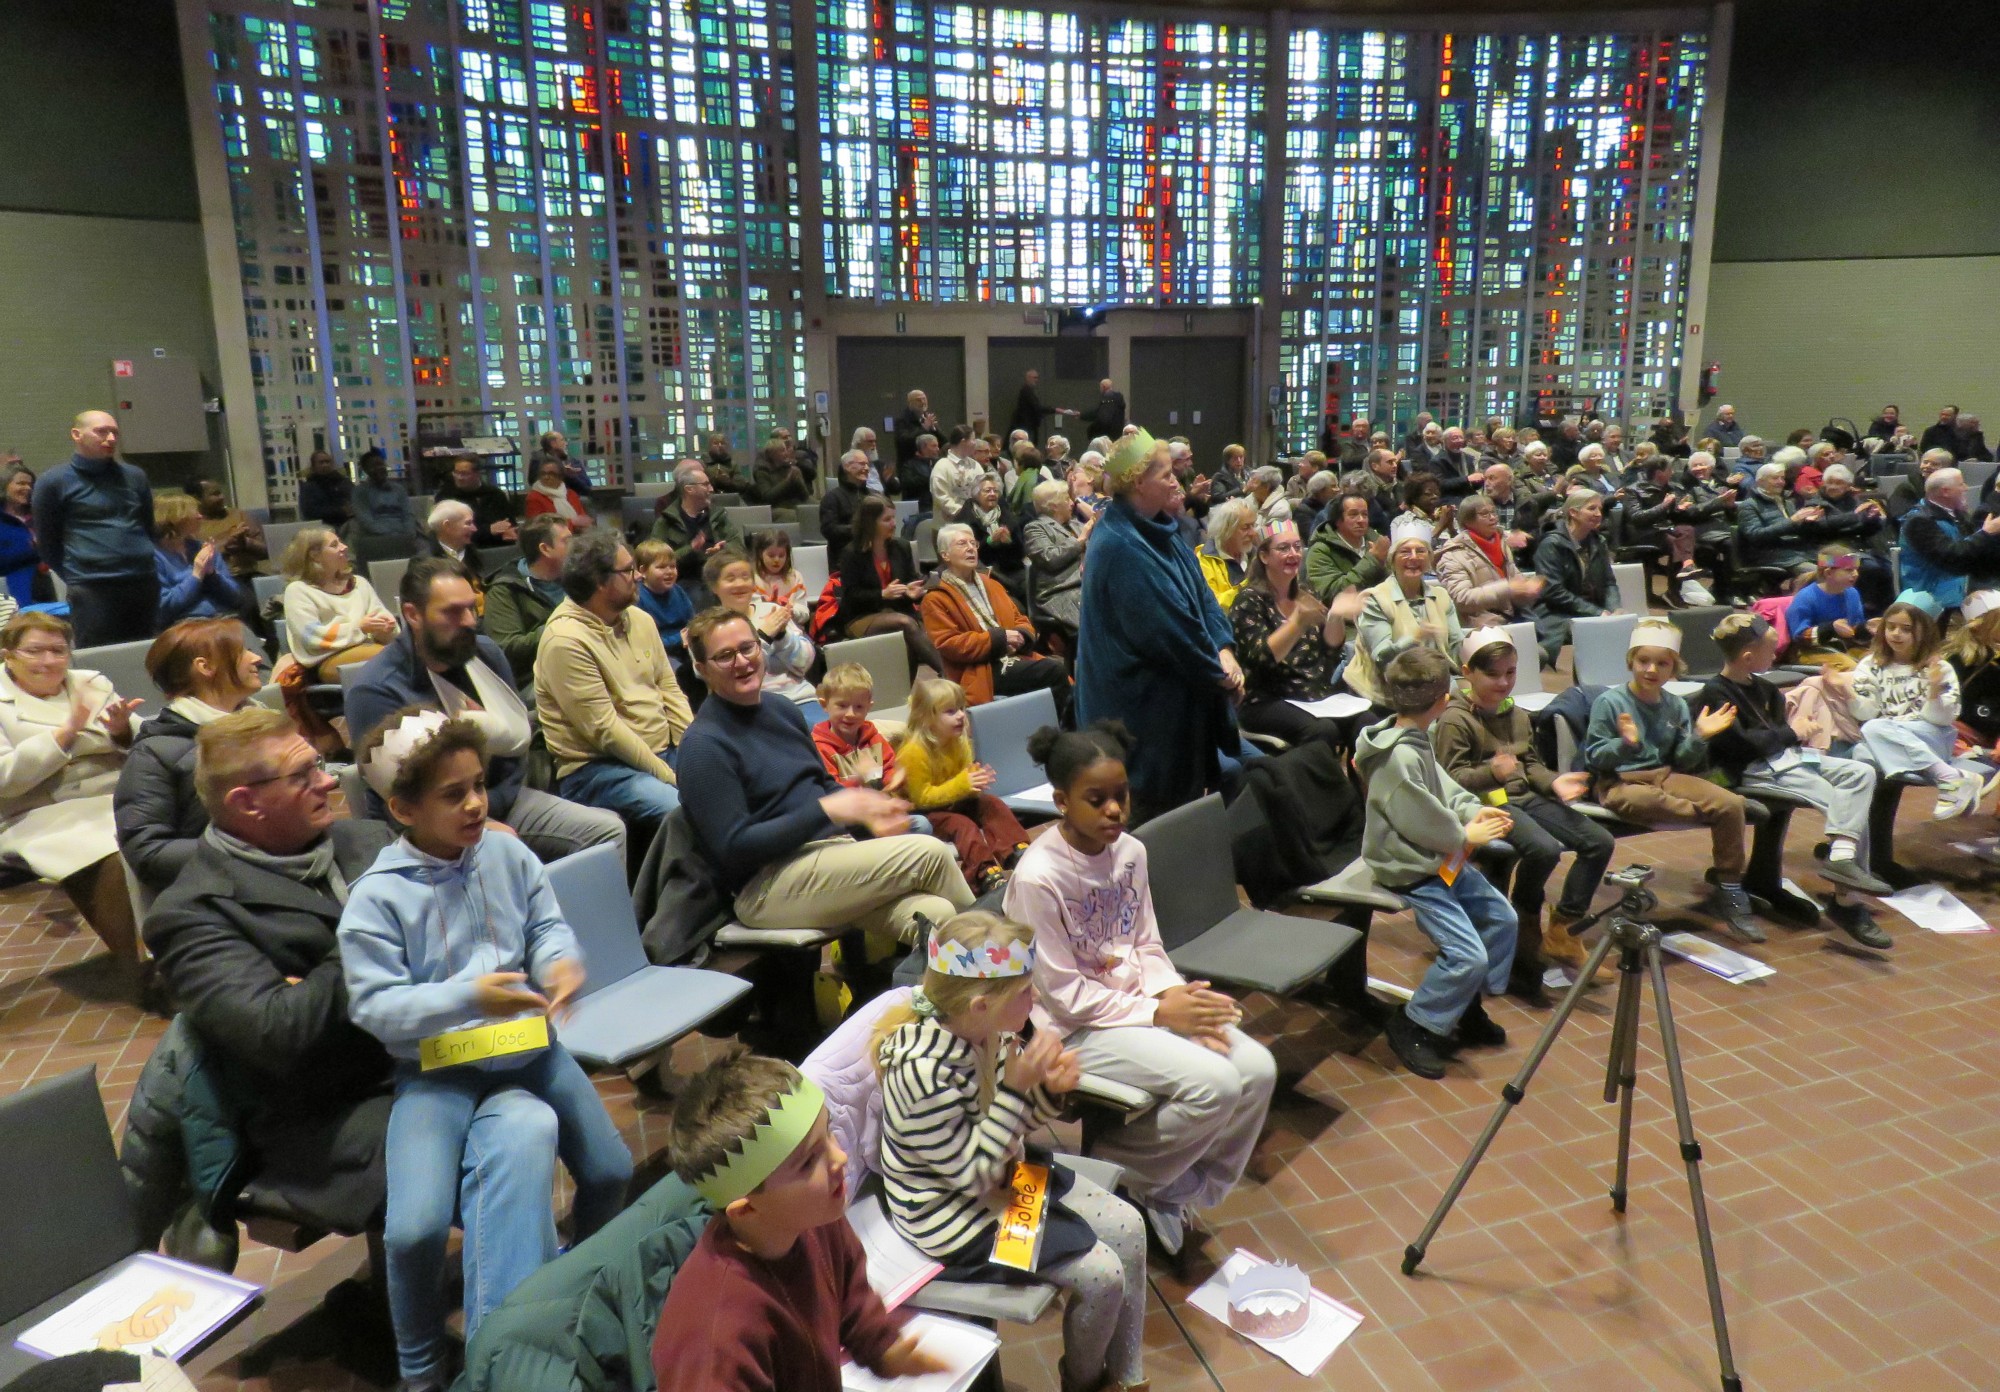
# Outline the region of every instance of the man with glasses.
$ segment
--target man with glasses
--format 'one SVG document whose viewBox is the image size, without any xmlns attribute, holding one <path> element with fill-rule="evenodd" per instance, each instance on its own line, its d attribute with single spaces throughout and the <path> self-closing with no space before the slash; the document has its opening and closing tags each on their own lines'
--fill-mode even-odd
<svg viewBox="0 0 2000 1392">
<path fill-rule="evenodd" d="M 413 562 L 403 576 L 399 597 L 404 624 L 396 639 L 366 663 L 344 699 L 350 740 L 358 750 L 370 732 L 409 705 L 434 706 L 475 721 L 487 738 L 489 814 L 495 827 L 515 833 L 546 863 L 597 844 L 617 844 L 624 854 L 625 824 L 616 813 L 525 786 L 526 757 L 534 734 L 529 711 L 516 690 L 513 669 L 500 645 L 477 631 L 480 619 L 472 577 L 461 563 L 448 559 L 426 558 Z M 566 551 L 568 532 L 540 517 L 523 525 L 524 534 L 560 536 Z M 387 809 L 371 788 L 366 815 L 387 821 Z"/>
<path fill-rule="evenodd" d="M 675 770 L 676 750 L 694 715 L 680 689 L 654 619 L 637 602 L 637 571 L 631 551 L 615 533 L 598 528 L 573 538 L 560 575 L 566 597 L 545 622 L 536 660 L 534 690 L 539 721 L 556 768 L 558 794 L 569 801 L 614 812 L 625 818 L 639 847 L 648 846 L 661 821 L 680 803 Z"/>
<path fill-rule="evenodd" d="M 656 520 L 650 537 L 673 547 L 684 585 L 698 586 L 703 563 L 709 554 L 731 544 L 742 547 L 742 534 L 721 509 L 710 506 L 714 490 L 706 470 L 696 461 L 683 459 L 676 465 L 673 475 L 675 488 L 656 503 Z"/>
<path fill-rule="evenodd" d="M 683 741 L 678 766 L 684 777 L 684 805 L 698 845 L 734 896 L 736 917 L 749 928 L 825 929 L 856 925 L 879 939 L 921 945 L 925 921 L 936 926 L 975 902 L 949 845 L 935 837 L 909 834 L 910 804 L 867 787 L 844 788 L 827 773 L 796 703 L 764 693 L 762 648 L 747 618 L 716 607 L 696 616 L 687 629 L 688 652 L 711 694 Z"/>
</svg>

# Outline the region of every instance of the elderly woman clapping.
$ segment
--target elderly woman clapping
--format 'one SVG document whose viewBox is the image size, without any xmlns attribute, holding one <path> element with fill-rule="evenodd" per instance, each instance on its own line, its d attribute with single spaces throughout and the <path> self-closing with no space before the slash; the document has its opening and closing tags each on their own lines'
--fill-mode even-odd
<svg viewBox="0 0 2000 1392">
<path fill-rule="evenodd" d="M 1073 639 L 1079 625 L 1084 552 L 1097 521 L 1078 517 L 1067 482 L 1040 483 L 1033 491 L 1032 500 L 1037 515 L 1023 527 L 1023 543 L 1030 566 L 1031 612 L 1035 619 Z"/>
<path fill-rule="evenodd" d="M 1415 646 L 1426 645 L 1449 657 L 1460 649 L 1463 632 L 1454 601 L 1442 585 L 1426 579 L 1432 563 L 1432 529 L 1419 518 L 1407 514 L 1396 519 L 1390 533 L 1390 577 L 1366 591 L 1358 625 L 1358 639 L 1345 673 L 1346 685 L 1378 706 L 1387 705 L 1379 674 L 1395 656 Z"/>
<path fill-rule="evenodd" d="M 1737 513 L 1738 544 L 1741 563 L 1747 567 L 1782 567 L 1792 572 L 1793 583 L 1800 583 L 1817 571 L 1816 545 L 1828 531 L 1821 526 L 1826 509 L 1817 504 L 1789 511 L 1784 498 L 1790 468 L 1804 464 L 1805 454 L 1794 446 L 1779 450 L 1770 462 L 1757 468 L 1754 490 L 1739 501 Z"/>
<path fill-rule="evenodd" d="M 59 884 L 112 953 L 135 964 L 138 956 L 136 927 L 118 855 L 112 796 L 134 732 L 132 718 L 141 701 L 122 699 L 100 673 L 71 669 L 71 631 L 67 623 L 40 612 L 18 613 L 0 631 L 0 862 Z"/>
<path fill-rule="evenodd" d="M 1060 659 L 1035 655 L 1036 630 L 1004 587 L 979 570 L 978 542 L 971 526 L 954 522 L 939 529 L 937 540 L 942 567 L 937 581 L 924 596 L 921 607 L 926 632 L 944 660 L 943 676 L 963 687 L 969 704 L 980 705 L 993 699 L 1046 688 L 1054 692 L 1059 713 L 1066 713 L 1069 703 L 1068 668 Z"/>
</svg>

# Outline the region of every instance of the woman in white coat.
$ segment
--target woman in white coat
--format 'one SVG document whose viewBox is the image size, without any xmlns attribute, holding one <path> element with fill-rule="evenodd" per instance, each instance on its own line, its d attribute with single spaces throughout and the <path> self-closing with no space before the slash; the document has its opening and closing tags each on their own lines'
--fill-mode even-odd
<svg viewBox="0 0 2000 1392">
<path fill-rule="evenodd" d="M 137 927 L 118 857 L 112 797 L 133 733 L 133 714 L 141 701 L 121 699 L 101 673 L 70 670 L 71 630 L 67 624 L 42 612 L 18 613 L 0 629 L 0 805 L 0 862 L 59 884 L 113 954 L 130 963 L 138 962 Z"/>
</svg>

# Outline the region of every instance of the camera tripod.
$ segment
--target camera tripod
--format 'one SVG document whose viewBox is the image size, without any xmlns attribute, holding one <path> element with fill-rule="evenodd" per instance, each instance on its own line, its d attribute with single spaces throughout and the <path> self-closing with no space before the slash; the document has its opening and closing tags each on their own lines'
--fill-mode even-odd
<svg viewBox="0 0 2000 1392">
<path fill-rule="evenodd" d="M 1615 1176 L 1610 1194 L 1615 1212 L 1625 1213 L 1639 1027 L 1641 972 L 1651 978 L 1661 1044 L 1679 1135 L 1679 1152 L 1686 1166 L 1693 1214 L 1724 1392 L 1742 1392 L 1730 1344 L 1700 1172 L 1701 1149 L 1695 1135 L 1661 955 L 1661 932 L 1645 918 L 1657 907 L 1657 896 L 1644 886 L 1653 876 L 1652 868 L 1636 864 L 1605 878 L 1625 891 L 1618 903 L 1579 922 L 1571 931 L 1579 934 L 1608 918 L 1606 930 L 1514 1078 L 1501 1089 L 1502 1099 L 1417 1239 L 1405 1250 L 1401 1270 L 1413 1277 L 1430 1244 L 1513 1108 L 1524 1100 L 1528 1086 L 1604 960 L 1615 948 L 1619 954 L 1619 979 L 1603 1099 L 1620 1103 Z"/>
</svg>

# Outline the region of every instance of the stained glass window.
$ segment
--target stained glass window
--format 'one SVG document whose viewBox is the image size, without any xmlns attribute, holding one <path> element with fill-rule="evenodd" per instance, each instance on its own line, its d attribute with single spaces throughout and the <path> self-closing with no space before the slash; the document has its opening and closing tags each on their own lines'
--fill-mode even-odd
<svg viewBox="0 0 2000 1392">
<path fill-rule="evenodd" d="M 274 500 L 290 500 L 295 463 L 322 444 L 349 457 L 375 443 L 401 458 L 411 438 L 464 432 L 529 440 L 542 429 L 563 428 L 601 478 L 695 446 L 699 433 L 720 428 L 743 446 L 770 424 L 799 425 L 804 387 L 789 8 L 779 0 L 386 0 L 377 4 L 205 0 L 217 112 L 230 183 L 267 474 Z"/>
</svg>

